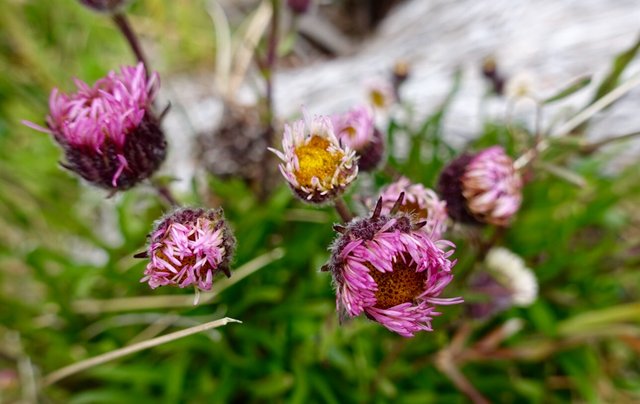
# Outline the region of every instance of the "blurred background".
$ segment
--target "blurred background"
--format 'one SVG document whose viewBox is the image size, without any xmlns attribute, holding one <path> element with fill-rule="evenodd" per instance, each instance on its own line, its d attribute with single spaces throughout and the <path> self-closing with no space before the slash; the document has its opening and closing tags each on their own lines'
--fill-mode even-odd
<svg viewBox="0 0 640 404">
<path fill-rule="evenodd" d="M 3 0 L 0 23 L 0 402 L 88 403 L 329 402 L 468 402 L 469 385 L 492 402 L 640 402 L 640 225 L 637 139 L 609 142 L 609 138 L 640 132 L 640 88 L 631 85 L 607 105 L 596 108 L 566 136 L 552 144 L 532 169 L 519 216 L 504 233 L 456 228 L 448 235 L 457 245 L 456 277 L 446 295 L 468 297 L 470 274 L 482 266 L 481 253 L 486 242 L 504 245 L 524 258 L 539 282 L 539 299 L 529 307 L 508 309 L 489 318 L 475 319 L 464 307 L 450 306 L 434 322 L 435 330 L 407 340 L 362 317 L 340 325 L 329 275 L 318 270 L 326 262 L 337 216 L 332 209 L 307 207 L 296 200 L 277 173 L 275 160 L 266 154 L 265 129 L 272 125 L 277 143 L 283 122 L 299 116 L 302 104 L 313 114 L 337 113 L 368 100 L 371 87 L 406 72 L 396 104 L 379 116 L 378 126 L 387 136 L 389 167 L 432 188 L 443 165 L 460 152 L 501 143 L 514 158 L 527 151 L 536 132 L 557 136 L 559 128 L 621 86 L 639 80 L 640 6 L 635 0 L 529 1 L 413 0 L 315 1 L 302 13 L 295 1 L 135 0 L 125 9 L 132 26 L 140 37 L 151 66 L 161 77 L 160 105 L 172 104 L 163 124 L 169 140 L 169 155 L 161 174 L 184 204 L 223 208 L 239 242 L 231 279 L 217 279 L 216 293 L 194 308 L 188 290 L 165 288 L 151 290 L 139 281 L 147 263 L 132 256 L 143 249 L 153 222 L 167 210 L 148 183 L 110 198 L 60 168 L 61 152 L 49 137 L 19 124 L 24 119 L 43 125 L 53 87 L 72 92 L 74 76 L 91 83 L 121 65 L 136 61 L 108 14 L 95 13 L 74 1 Z M 42 377 L 66 365 L 137 342 L 225 316 L 244 321 L 153 348 L 43 386 Z M 361 202 L 393 178 L 387 171 L 363 176 L 346 198 L 356 212 L 365 212 Z M 264 64 L 273 34 L 278 36 L 275 65 Z"/>
</svg>

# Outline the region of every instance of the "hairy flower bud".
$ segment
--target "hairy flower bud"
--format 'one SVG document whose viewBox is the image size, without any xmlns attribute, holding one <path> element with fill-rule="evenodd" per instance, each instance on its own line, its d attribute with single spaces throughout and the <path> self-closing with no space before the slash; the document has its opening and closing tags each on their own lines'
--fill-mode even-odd
<svg viewBox="0 0 640 404">
<path fill-rule="evenodd" d="M 362 105 L 354 108 L 345 114 L 339 115 L 334 115 L 332 119 L 334 130 L 341 143 L 355 150 L 358 157 L 358 164 L 359 170 L 365 171 L 371 171 L 379 165 L 382 159 L 384 152 L 384 144 L 381 132 L 375 128 L 373 112 L 366 106 Z"/>
<path fill-rule="evenodd" d="M 402 194 L 389 214 L 382 214 L 382 199 L 378 202 L 370 218 L 356 218 L 345 227 L 337 226 L 336 230 L 341 233 L 332 246 L 331 258 L 325 269 L 332 272 L 336 293 L 336 302 L 340 313 L 352 317 L 365 313 L 368 318 L 405 337 L 412 337 L 417 331 L 432 331 L 431 319 L 438 314 L 435 306 L 462 303 L 462 298 L 439 298 L 440 294 L 453 278 L 451 270 L 455 263 L 449 259 L 455 246 L 451 242 L 443 240 L 435 241 L 418 229 L 425 223 L 415 223 L 411 216 L 397 210 L 402 204 Z"/>
<path fill-rule="evenodd" d="M 147 282 L 151 288 L 168 285 L 173 285 L 182 288 L 192 285 L 198 290 L 211 290 L 213 278 L 218 272 L 224 273 L 227 277 L 231 276 L 229 265 L 235 246 L 235 240 L 223 217 L 222 209 L 212 210 L 207 210 L 199 208 L 183 208 L 175 211 L 159 221 L 150 235 L 150 243 L 145 255 L 151 259 L 140 282 Z"/>
<path fill-rule="evenodd" d="M 487 223 L 505 227 L 519 208 L 522 200 L 522 178 L 513 165 L 513 161 L 500 146 L 494 146 L 483 150 L 475 154 L 464 154 L 453 160 L 441 173 L 438 184 L 438 189 L 443 198 L 447 203 L 447 209 L 450 217 L 457 221 L 465 223 Z"/>
<path fill-rule="evenodd" d="M 282 174 L 296 195 L 307 203 L 318 204 L 329 202 L 344 192 L 347 186 L 356 178 L 358 171 L 355 153 L 349 146 L 342 147 L 334 132 L 332 124 L 328 117 L 317 117 L 310 119 L 305 113 L 305 120 L 296 121 L 291 126 L 285 124 L 282 152 L 269 147 L 282 161 L 279 167 Z"/>
<path fill-rule="evenodd" d="M 92 87 L 79 80 L 75 81 L 77 93 L 65 94 L 56 89 L 52 91 L 49 101 L 50 113 L 46 119 L 48 130 L 29 122 L 22 122 L 31 128 L 52 134 L 55 141 L 63 148 L 66 159 L 62 166 L 74 172 L 92 184 L 113 191 L 128 189 L 152 175 L 159 167 L 166 157 L 166 141 L 157 119 L 150 111 L 151 103 L 157 90 L 159 79 L 156 72 L 147 78 L 143 64 L 139 63 L 136 67 L 122 67 L 119 74 L 112 71 L 105 77 L 97 81 Z"/>
</svg>

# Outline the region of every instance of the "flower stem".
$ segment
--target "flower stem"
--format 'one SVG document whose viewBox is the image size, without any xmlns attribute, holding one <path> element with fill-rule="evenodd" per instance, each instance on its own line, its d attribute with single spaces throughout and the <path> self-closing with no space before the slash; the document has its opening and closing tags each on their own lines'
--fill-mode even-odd
<svg viewBox="0 0 640 404">
<path fill-rule="evenodd" d="M 334 202 L 334 206 L 341 218 L 345 223 L 350 221 L 354 218 L 349 208 L 341 197 L 337 197 Z"/>
<path fill-rule="evenodd" d="M 112 18 L 114 22 L 126 39 L 138 61 L 143 63 L 146 71 L 147 75 L 149 75 L 149 67 L 138 37 L 133 30 L 125 14 L 118 12 L 113 14 Z"/>
<path fill-rule="evenodd" d="M 175 198 L 172 193 L 170 189 L 167 185 L 159 184 L 155 183 L 154 186 L 155 188 L 162 200 L 172 207 L 176 207 L 181 205 L 180 204 Z"/>
</svg>

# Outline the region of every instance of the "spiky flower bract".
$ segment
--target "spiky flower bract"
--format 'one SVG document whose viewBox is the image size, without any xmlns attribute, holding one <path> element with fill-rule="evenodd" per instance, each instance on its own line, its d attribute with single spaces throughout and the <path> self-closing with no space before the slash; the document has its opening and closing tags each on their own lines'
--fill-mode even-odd
<svg viewBox="0 0 640 404">
<path fill-rule="evenodd" d="M 446 166 L 440 176 L 438 186 L 440 193 L 447 204 L 448 213 L 454 220 L 465 223 L 487 223 L 506 227 L 519 208 L 522 200 L 522 190 L 523 182 L 519 172 L 515 168 L 512 160 L 500 146 L 494 146 L 473 154 L 464 154 L 455 159 Z"/>
<path fill-rule="evenodd" d="M 307 203 L 318 204 L 329 202 L 344 192 L 348 185 L 356 178 L 358 171 L 355 153 L 350 147 L 341 145 L 334 132 L 333 126 L 329 118 L 322 116 L 311 119 L 305 112 L 305 119 L 297 121 L 290 125 L 286 124 L 282 143 L 283 151 L 268 148 L 279 157 L 282 162 L 279 166 L 280 171 L 296 195 Z"/>
<path fill-rule="evenodd" d="M 157 73 L 147 77 L 143 64 L 139 63 L 136 67 L 128 66 L 122 67 L 119 73 L 112 71 L 91 86 L 79 80 L 75 81 L 77 92 L 68 94 L 62 93 L 57 88 L 52 91 L 49 101 L 50 112 L 46 119 L 48 129 L 28 122 L 23 122 L 32 128 L 52 134 L 55 140 L 63 149 L 66 159 L 62 166 L 76 173 L 89 182 L 97 186 L 114 191 L 128 189 L 152 175 L 159 167 L 166 157 L 166 142 L 157 119 L 150 111 L 151 103 L 157 91 L 159 80 Z"/>
<path fill-rule="evenodd" d="M 405 337 L 411 337 L 418 331 L 432 331 L 431 319 L 438 314 L 435 306 L 462 303 L 462 298 L 439 298 L 440 294 L 453 278 L 451 270 L 455 263 L 449 259 L 455 246 L 451 242 L 443 240 L 435 241 L 418 229 L 425 223 L 415 223 L 410 215 L 398 211 L 404 195 L 400 195 L 396 204 L 389 214 L 382 214 L 382 200 L 378 201 L 371 217 L 354 219 L 344 227 L 335 226 L 341 234 L 331 247 L 332 255 L 326 269 L 332 272 L 336 293 L 336 300 L 339 312 L 354 317 L 364 313 L 372 320 Z"/>
<path fill-rule="evenodd" d="M 333 126 L 336 134 L 341 143 L 355 150 L 358 157 L 358 166 L 361 171 L 370 171 L 376 168 L 381 162 L 384 152 L 384 144 L 381 132 L 375 127 L 373 111 L 367 106 L 362 105 L 354 108 L 344 114 L 336 115 L 332 117 Z"/>
<path fill-rule="evenodd" d="M 425 187 L 421 184 L 413 183 L 405 177 L 401 177 L 400 179 L 382 189 L 381 195 L 383 206 L 383 213 L 388 214 L 398 199 L 401 193 L 404 193 L 404 198 L 399 210 L 406 213 L 411 214 L 418 220 L 427 222 L 422 229 L 434 240 L 438 240 L 446 230 L 448 218 L 446 206 L 446 202 L 441 200 L 433 190 Z"/>
<path fill-rule="evenodd" d="M 168 285 L 173 285 L 182 288 L 193 285 L 197 290 L 211 290 L 214 276 L 219 272 L 224 273 L 228 278 L 231 274 L 229 268 L 230 261 L 235 247 L 235 240 L 223 217 L 222 209 L 208 210 L 197 208 L 182 208 L 173 212 L 159 221 L 150 235 L 150 242 L 146 254 L 150 259 L 141 282 L 147 282 L 151 288 Z"/>
</svg>

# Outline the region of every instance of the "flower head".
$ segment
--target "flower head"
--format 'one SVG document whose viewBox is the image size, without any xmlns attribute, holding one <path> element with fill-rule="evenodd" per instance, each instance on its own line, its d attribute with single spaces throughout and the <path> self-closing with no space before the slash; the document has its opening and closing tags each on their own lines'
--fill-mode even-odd
<svg viewBox="0 0 640 404">
<path fill-rule="evenodd" d="M 290 125 L 284 124 L 283 152 L 270 148 L 282 161 L 279 167 L 282 174 L 296 195 L 306 202 L 317 204 L 327 202 L 341 194 L 352 181 L 356 178 L 358 170 L 355 153 L 350 147 L 341 145 L 334 132 L 332 124 L 328 117 L 317 117 L 310 119 L 305 113 L 305 120 L 299 120 Z"/>
<path fill-rule="evenodd" d="M 381 162 L 384 151 L 384 145 L 381 132 L 375 128 L 373 112 L 366 106 L 362 105 L 354 108 L 345 114 L 339 115 L 334 115 L 332 118 L 333 126 L 336 134 L 341 143 L 355 150 L 358 157 L 358 166 L 361 171 L 369 171 L 373 169 Z"/>
<path fill-rule="evenodd" d="M 393 207 L 401 193 L 405 192 L 403 201 L 398 210 L 413 215 L 416 220 L 421 221 L 426 221 L 426 225 L 421 229 L 426 233 L 434 240 L 438 240 L 446 230 L 448 218 L 446 207 L 446 202 L 442 201 L 433 190 L 425 187 L 421 184 L 411 183 L 408 178 L 403 177 L 384 188 L 381 193 L 383 214 L 388 214 Z"/>
<path fill-rule="evenodd" d="M 455 220 L 468 223 L 488 223 L 500 226 L 507 226 L 512 216 L 519 210 L 522 199 L 522 178 L 514 166 L 513 161 L 500 146 L 495 146 L 483 150 L 473 155 L 463 154 L 451 162 L 443 171 L 440 176 L 438 187 L 441 194 L 446 201 L 449 215 Z"/>
<path fill-rule="evenodd" d="M 380 78 L 370 79 L 366 86 L 367 90 L 368 100 L 375 109 L 382 110 L 387 110 L 397 101 L 394 88 L 391 82 L 385 79 Z"/>
<path fill-rule="evenodd" d="M 339 311 L 353 317 L 364 313 L 371 319 L 381 324 L 390 330 L 408 338 L 418 331 L 431 331 L 431 317 L 441 314 L 436 311 L 435 305 L 448 305 L 463 302 L 460 298 L 439 298 L 440 294 L 453 277 L 451 270 L 455 263 L 449 259 L 454 245 L 448 241 L 434 241 L 418 228 L 422 225 L 413 222 L 411 216 L 398 211 L 404 195 L 400 195 L 396 204 L 389 214 L 382 214 L 382 200 L 378 202 L 371 217 L 354 219 L 346 227 L 336 226 L 336 230 L 341 233 L 332 246 L 332 255 L 326 269 L 332 271 Z"/>
<path fill-rule="evenodd" d="M 150 243 L 146 253 L 141 256 L 148 256 L 150 259 L 141 282 L 148 282 L 149 286 L 154 289 L 160 286 L 173 285 L 183 288 L 192 285 L 198 290 L 211 290 L 213 278 L 218 272 L 223 272 L 226 276 L 230 277 L 229 265 L 235 245 L 235 240 L 224 220 L 222 210 L 212 210 L 183 208 L 175 211 L 158 222 L 150 235 Z"/>
<path fill-rule="evenodd" d="M 166 153 L 166 142 L 157 120 L 149 110 L 157 89 L 159 80 L 156 72 L 147 79 L 143 64 L 139 63 L 136 67 L 122 67 L 120 73 L 112 72 L 91 86 L 79 80 L 75 81 L 77 92 L 69 94 L 62 93 L 57 88 L 52 91 L 49 101 L 50 113 L 46 119 L 48 130 L 28 122 L 23 122 L 32 128 L 52 134 L 55 140 L 63 149 L 67 161 L 61 165 L 95 185 L 112 190 L 122 190 L 127 189 L 152 175 L 164 160 Z"/>
<path fill-rule="evenodd" d="M 486 301 L 472 303 L 468 307 L 473 316 L 479 318 L 485 318 L 514 306 L 526 307 L 530 305 L 536 300 L 538 292 L 538 283 L 534 273 L 526 265 L 522 258 L 503 247 L 494 247 L 488 252 L 483 265 L 484 271 L 478 272 L 471 280 L 471 289 L 488 297 Z"/>
<path fill-rule="evenodd" d="M 503 247 L 494 247 L 488 253 L 485 259 L 485 265 L 487 269 L 497 280 L 508 288 L 511 292 L 511 300 L 515 306 L 529 306 L 536 300 L 538 292 L 538 285 L 536 277 L 532 270 L 527 267 L 523 259 L 514 253 Z"/>
</svg>

